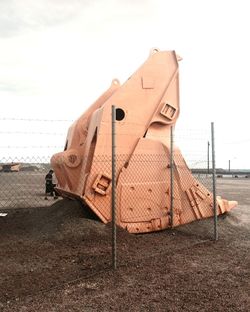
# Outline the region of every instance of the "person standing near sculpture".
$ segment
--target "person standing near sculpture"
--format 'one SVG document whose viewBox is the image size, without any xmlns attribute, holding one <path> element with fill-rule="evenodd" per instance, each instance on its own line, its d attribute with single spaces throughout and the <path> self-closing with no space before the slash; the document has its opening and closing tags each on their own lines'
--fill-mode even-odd
<svg viewBox="0 0 250 312">
<path fill-rule="evenodd" d="M 48 196 L 52 196 L 53 197 L 54 195 L 54 199 L 57 199 L 56 193 L 54 187 L 57 185 L 53 183 L 53 175 L 54 171 L 52 170 L 48 170 L 50 171 L 46 174 L 45 179 L 45 198 L 43 199 L 48 200 Z"/>
</svg>

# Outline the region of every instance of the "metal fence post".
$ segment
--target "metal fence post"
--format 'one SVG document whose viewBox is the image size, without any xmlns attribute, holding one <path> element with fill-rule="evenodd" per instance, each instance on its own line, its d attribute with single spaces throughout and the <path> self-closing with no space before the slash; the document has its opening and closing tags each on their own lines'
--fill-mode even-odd
<svg viewBox="0 0 250 312">
<path fill-rule="evenodd" d="M 209 157 L 210 149 L 210 143 L 208 140 L 207 151 L 207 172 L 208 176 L 210 172 L 210 161 Z"/>
<path fill-rule="evenodd" d="M 117 265 L 117 258 L 116 251 L 117 253 L 116 246 L 116 164 L 115 143 L 115 131 L 116 113 L 116 109 L 114 105 L 112 105 L 112 265 L 113 269 L 116 269 Z"/>
<path fill-rule="evenodd" d="M 173 171 L 174 162 L 173 159 L 173 126 L 171 126 L 170 129 L 170 215 L 171 227 L 173 227 L 174 223 L 174 215 L 173 206 L 174 192 L 174 188 Z"/>
<path fill-rule="evenodd" d="M 218 240 L 218 231 L 217 209 L 216 190 L 216 174 L 215 155 L 215 148 L 214 129 L 214 124 L 212 121 L 211 126 L 211 132 L 212 150 L 212 166 L 213 184 L 213 200 L 214 218 L 214 240 Z"/>
</svg>

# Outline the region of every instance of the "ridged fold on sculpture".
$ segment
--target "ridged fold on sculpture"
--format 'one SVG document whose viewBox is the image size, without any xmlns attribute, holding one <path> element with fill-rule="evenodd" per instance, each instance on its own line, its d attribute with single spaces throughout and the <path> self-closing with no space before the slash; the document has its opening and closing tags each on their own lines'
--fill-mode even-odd
<svg viewBox="0 0 250 312">
<path fill-rule="evenodd" d="M 80 199 L 89 206 L 104 223 L 111 222 L 111 106 L 116 105 L 116 148 L 117 160 L 116 164 L 117 224 L 132 233 L 137 233 L 157 231 L 170 227 L 170 127 L 175 125 L 179 112 L 179 76 L 178 63 L 180 59 L 174 51 L 160 51 L 154 49 L 144 64 L 122 85 L 115 79 L 108 90 L 102 95 L 90 107 L 69 129 L 64 152 L 53 155 L 51 162 L 58 181 L 57 189 L 62 196 Z M 174 146 L 174 216 L 173 225 L 176 226 L 212 216 L 213 212 L 213 196 L 191 173 L 178 148 Z M 224 200 L 218 197 L 217 202 L 218 214 L 230 211 L 238 202 Z"/>
</svg>

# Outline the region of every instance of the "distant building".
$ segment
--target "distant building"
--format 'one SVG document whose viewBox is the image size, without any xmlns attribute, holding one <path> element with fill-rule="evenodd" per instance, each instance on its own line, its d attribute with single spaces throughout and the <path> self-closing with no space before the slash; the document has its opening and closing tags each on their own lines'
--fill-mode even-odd
<svg viewBox="0 0 250 312">
<path fill-rule="evenodd" d="M 1 165 L 2 169 L 1 171 L 6 172 L 18 172 L 20 169 L 21 164 L 19 163 L 10 163 L 6 164 L 3 164 Z"/>
</svg>

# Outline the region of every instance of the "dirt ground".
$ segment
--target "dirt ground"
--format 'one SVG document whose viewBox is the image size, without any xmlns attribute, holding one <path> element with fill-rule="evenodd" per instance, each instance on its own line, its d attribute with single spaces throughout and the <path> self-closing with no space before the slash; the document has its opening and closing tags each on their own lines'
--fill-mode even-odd
<svg viewBox="0 0 250 312">
<path fill-rule="evenodd" d="M 238 200 L 239 206 L 226 216 L 219 217 L 219 238 L 217 242 L 212 241 L 213 233 L 213 223 L 211 219 L 193 223 L 176 229 L 135 236 L 119 229 L 117 243 L 118 250 L 117 259 L 118 267 L 116 271 L 111 269 L 111 229 L 109 225 L 104 225 L 97 220 L 89 219 L 93 216 L 76 201 L 61 200 L 48 207 L 29 209 L 0 210 L 8 212 L 7 217 L 0 217 L 0 311 L 125 311 L 250 311 L 250 179 L 218 179 L 218 194 L 228 199 Z"/>
</svg>

